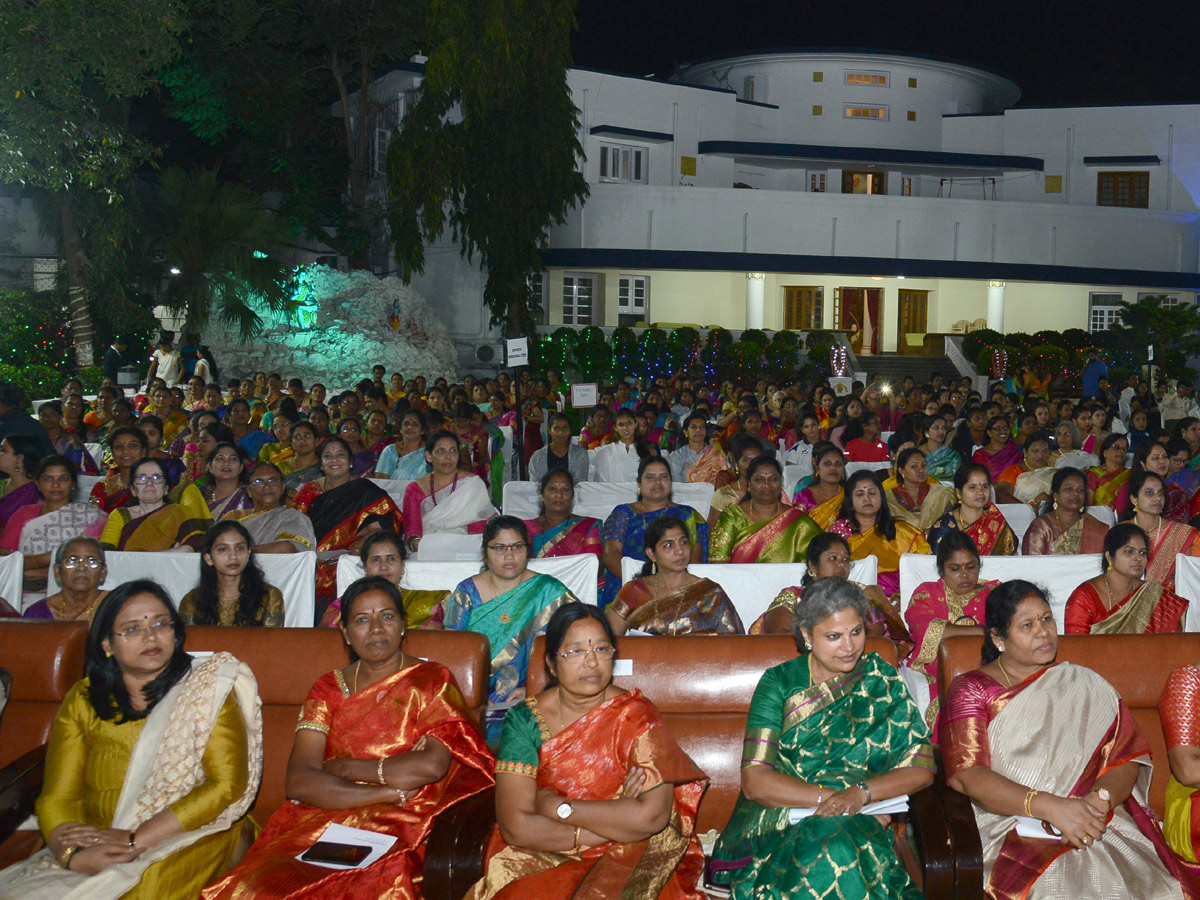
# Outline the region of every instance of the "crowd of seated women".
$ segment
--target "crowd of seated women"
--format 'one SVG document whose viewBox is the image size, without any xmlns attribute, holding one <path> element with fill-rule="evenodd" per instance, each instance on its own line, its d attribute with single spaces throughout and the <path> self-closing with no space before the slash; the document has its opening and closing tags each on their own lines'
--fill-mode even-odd
<svg viewBox="0 0 1200 900">
<path fill-rule="evenodd" d="M 436 811 L 496 781 L 500 826 L 477 897 L 568 894 L 589 879 L 616 878 L 614 848 L 674 837 L 653 896 L 686 896 L 700 873 L 691 826 L 703 776 L 666 735 L 649 699 L 629 696 L 611 684 L 615 638 L 627 634 L 794 634 L 807 654 L 766 674 L 752 707 L 741 804 L 717 847 L 712 877 L 745 898 L 792 879 L 783 896 L 842 879 L 846 849 L 869 896 L 916 896 L 878 821 L 853 814 L 866 803 L 917 790 L 928 782 L 930 736 L 971 717 L 937 702 L 936 647 L 949 634 L 982 634 L 996 645 L 981 673 L 1008 661 L 1028 679 L 1045 668 L 1047 642 L 1006 657 L 1003 641 L 1019 608 L 1036 605 L 1028 590 L 992 619 L 993 582 L 979 581 L 986 556 L 1101 553 L 1103 571 L 1070 594 L 1062 626 L 1068 634 L 1158 633 L 1181 630 L 1188 602 L 1174 591 L 1176 554 L 1200 555 L 1200 533 L 1188 522 L 1200 480 L 1200 419 L 1179 419 L 1171 435 L 1156 425 L 1154 398 L 1130 385 L 1129 396 L 1050 404 L 1045 398 L 996 392 L 985 402 L 963 382 L 863 387 L 843 398 L 822 384 L 706 385 L 687 374 L 601 390 L 599 406 L 574 411 L 559 379 L 524 376 L 519 409 L 509 377 L 452 385 L 394 376 L 388 389 L 379 365 L 371 378 L 340 394 L 273 375 L 173 390 L 158 380 L 133 399 L 108 383 L 88 409 L 75 383 L 32 429 L 0 439 L 0 552 L 22 551 L 26 592 L 44 591 L 52 573 L 57 591 L 26 606 L 25 617 L 92 623 L 88 677 L 108 691 L 65 703 L 58 728 L 84 730 L 135 759 L 141 724 L 184 714 L 150 712 L 190 678 L 176 648 L 162 646 L 152 678 L 117 642 L 181 638 L 186 625 L 280 626 L 287 598 L 264 578 L 256 554 L 317 550 L 316 623 L 342 628 L 355 662 L 312 688 L 289 771 L 289 793 L 298 803 L 273 817 L 248 857 L 204 896 L 307 896 L 316 874 L 294 859 L 330 822 L 375 822 L 362 808 L 399 803 L 377 826 L 404 837 L 386 875 L 399 896 L 416 896 L 421 842 Z M 42 826 L 49 852 L 71 879 L 122 866 L 144 890 L 178 863 L 150 851 L 218 821 L 237 832 L 242 781 L 191 805 L 129 809 L 123 781 L 98 798 L 47 800 Z M 473 630 L 489 637 L 491 661 L 484 735 L 466 734 L 447 673 L 402 653 L 408 627 Z M 401 586 L 405 563 L 426 534 L 477 534 L 483 569 L 448 591 L 417 591 Z M 780 593 L 756 621 L 744 621 L 721 586 L 688 570 L 700 563 L 807 563 L 806 574 Z M 159 587 L 139 582 L 105 592 L 106 551 L 200 553 L 200 579 L 176 609 Z M 506 475 L 500 447 L 514 423 L 540 500 L 539 515 L 526 520 L 496 513 Z M 561 581 L 528 568 L 530 559 L 585 553 L 598 557 L 600 608 L 583 607 Z M 245 672 L 231 669 L 229 697 L 210 726 L 224 763 L 254 753 L 253 722 L 236 725 Z M 976 746 L 973 756 L 946 757 L 955 783 L 983 809 L 1007 809 L 1007 794 Z M 1130 795 L 1132 779 L 1104 781 L 1108 805 L 1043 813 L 1077 847 Z M 637 496 L 600 520 L 573 513 L 576 488 L 584 479 L 636 484 Z M 906 666 L 928 681 L 933 701 L 923 717 L 896 671 L 861 651 L 867 634 L 891 638 Z M 406 711 L 403 723 L 364 722 L 352 710 L 419 683 L 429 714 Z M 920 585 L 901 614 L 899 564 L 905 553 L 936 554 L 938 581 Z M 524 691 L 534 638 L 545 633 L 553 689 L 532 698 Z M 834 705 L 801 723 L 783 711 L 830 679 L 839 679 Z M 233 864 L 232 851 L 215 838 L 202 840 L 207 862 L 186 865 L 206 882 Z M 675 482 L 713 485 L 709 516 L 671 499 Z M 74 491 L 93 442 L 102 444 L 104 474 L 84 501 Z M 573 766 L 612 753 L 612 770 L 577 797 Z M 337 597 L 337 558 L 358 554 L 366 577 Z M 1019 542 L 1000 506 L 1030 504 L 1036 517 Z M 852 561 L 870 558 L 878 565 L 877 586 L 846 583 Z M 874 747 L 867 755 L 813 752 L 814 743 Z M 1046 637 L 1058 627 L 1039 612 L 1020 621 Z M 372 477 L 408 481 L 398 503 Z M 779 815 L 791 805 L 818 810 L 798 825 Z M 85 757 L 64 784 L 69 793 L 89 777 Z M 1087 507 L 1111 506 L 1119 523 L 1111 528 Z M 639 576 L 624 584 L 625 557 L 642 562 Z M 312 895 L 342 896 L 335 878 Z M 141 835 L 113 837 L 125 821 Z"/>
</svg>

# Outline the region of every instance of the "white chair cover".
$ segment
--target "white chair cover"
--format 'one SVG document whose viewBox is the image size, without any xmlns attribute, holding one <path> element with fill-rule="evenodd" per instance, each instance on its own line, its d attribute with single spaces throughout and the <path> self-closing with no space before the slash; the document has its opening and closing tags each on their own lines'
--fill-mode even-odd
<svg viewBox="0 0 1200 900">
<path fill-rule="evenodd" d="M 177 607 L 187 592 L 197 586 L 199 579 L 200 556 L 196 553 L 180 553 L 107 551 L 105 555 L 108 569 L 107 577 L 101 586 L 105 589 L 111 589 L 127 581 L 144 578 L 152 579 L 164 587 Z M 290 554 L 259 554 L 255 557 L 263 571 L 266 581 L 280 589 L 284 599 L 284 625 L 290 627 L 312 627 L 315 608 L 315 578 L 316 554 L 311 551 Z M 48 578 L 47 595 L 56 593 L 59 588 L 52 569 Z"/>
<path fill-rule="evenodd" d="M 79 475 L 77 479 L 77 485 L 71 499 L 83 502 L 87 502 L 91 492 L 95 485 L 104 479 L 104 475 Z"/>
<path fill-rule="evenodd" d="M 799 585 L 807 570 L 806 564 L 731 563 L 715 564 L 689 564 L 688 571 L 696 576 L 709 579 L 721 585 L 733 603 L 744 625 L 747 629 L 763 614 L 780 591 L 787 587 Z M 867 585 L 875 585 L 877 581 L 877 560 L 874 556 L 852 562 L 849 579 Z M 640 577 L 643 561 L 625 557 L 622 561 L 622 581 L 626 583 Z"/>
<path fill-rule="evenodd" d="M 572 511 L 577 515 L 594 517 L 604 521 L 618 504 L 635 502 L 637 496 L 637 483 L 611 483 L 583 482 L 575 486 L 575 498 Z M 533 518 L 538 515 L 540 502 L 537 493 L 537 484 L 529 481 L 514 481 L 503 485 L 503 513 L 525 519 Z M 707 520 L 714 488 L 710 483 L 674 483 L 672 490 L 672 499 L 674 503 L 691 506 Z"/>
<path fill-rule="evenodd" d="M 1200 632 L 1200 559 L 1184 554 L 1178 554 L 1175 573 L 1175 591 L 1190 602 L 1184 618 L 1184 630 L 1188 632 Z"/>
<path fill-rule="evenodd" d="M 783 491 L 789 499 L 793 496 L 798 482 L 803 478 L 812 474 L 811 457 L 809 457 L 809 461 L 807 465 L 801 464 L 789 464 L 784 466 L 783 477 Z"/>
<path fill-rule="evenodd" d="M 460 561 L 469 562 L 477 566 L 482 559 L 482 536 L 478 534 L 459 534 L 434 532 L 423 536 L 420 540 L 414 561 L 431 562 L 453 562 Z"/>
<path fill-rule="evenodd" d="M 865 470 L 875 472 L 885 472 L 891 468 L 892 464 L 889 460 L 881 462 L 847 462 L 845 466 L 847 478 L 857 472 Z"/>
<path fill-rule="evenodd" d="M 385 490 L 398 508 L 402 508 L 404 493 L 411 480 L 397 479 L 368 478 L 368 480 Z"/>
<path fill-rule="evenodd" d="M 1070 595 L 1079 584 L 1100 574 L 1101 554 L 1081 554 L 1077 555 L 1019 556 L 981 556 L 980 579 L 1003 581 L 1021 579 L 1033 582 L 1048 591 L 1052 610 L 1061 633 L 1065 606 Z M 902 614 L 906 611 L 914 591 L 921 583 L 937 580 L 936 557 L 926 554 L 903 554 L 900 565 L 900 605 Z"/>
<path fill-rule="evenodd" d="M 529 568 L 537 572 L 551 575 L 563 583 L 582 602 L 595 606 L 598 601 L 598 582 L 599 560 L 593 553 L 567 556 L 534 559 L 529 561 Z M 452 590 L 462 581 L 480 572 L 480 563 L 463 561 L 432 563 L 413 560 L 406 565 L 400 587 L 415 590 Z M 346 554 L 338 559 L 337 576 L 337 591 L 339 598 L 352 582 L 363 575 L 362 561 L 355 555 Z"/>
<path fill-rule="evenodd" d="M 99 443 L 85 443 L 85 449 L 91 457 L 99 471 L 104 471 L 103 461 L 104 447 Z"/>
<path fill-rule="evenodd" d="M 0 598 L 7 602 L 13 609 L 22 613 L 24 609 L 23 588 L 23 554 L 19 552 L 13 552 L 0 557 Z"/>
</svg>

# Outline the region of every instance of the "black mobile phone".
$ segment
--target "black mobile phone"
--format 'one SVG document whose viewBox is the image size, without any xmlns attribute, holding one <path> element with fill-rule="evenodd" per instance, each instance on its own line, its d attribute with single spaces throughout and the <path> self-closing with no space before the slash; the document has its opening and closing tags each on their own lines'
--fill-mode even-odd
<svg viewBox="0 0 1200 900">
<path fill-rule="evenodd" d="M 320 840 L 302 854 L 300 859 L 307 862 L 322 863 L 340 865 L 351 867 L 358 864 L 370 854 L 371 848 L 367 846 Z"/>
</svg>

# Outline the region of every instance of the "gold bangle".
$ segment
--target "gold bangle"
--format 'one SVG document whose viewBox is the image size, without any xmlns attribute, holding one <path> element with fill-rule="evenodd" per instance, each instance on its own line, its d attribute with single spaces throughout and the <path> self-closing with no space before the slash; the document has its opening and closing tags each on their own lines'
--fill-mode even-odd
<svg viewBox="0 0 1200 900">
<path fill-rule="evenodd" d="M 381 785 L 388 786 L 385 778 L 384 769 L 385 758 L 380 758 L 378 762 L 377 775 L 378 783 Z"/>
<path fill-rule="evenodd" d="M 136 829 L 129 831 L 129 836 L 128 845 L 129 849 L 135 849 L 136 845 Z"/>
<path fill-rule="evenodd" d="M 68 870 L 70 862 L 74 855 L 81 849 L 82 849 L 80 845 L 74 845 L 65 851 L 60 861 L 60 864 L 63 869 Z"/>
<path fill-rule="evenodd" d="M 1031 806 L 1034 799 L 1040 792 L 1035 789 L 1030 789 L 1025 796 L 1024 805 L 1024 811 L 1026 816 L 1033 817 Z"/>
</svg>

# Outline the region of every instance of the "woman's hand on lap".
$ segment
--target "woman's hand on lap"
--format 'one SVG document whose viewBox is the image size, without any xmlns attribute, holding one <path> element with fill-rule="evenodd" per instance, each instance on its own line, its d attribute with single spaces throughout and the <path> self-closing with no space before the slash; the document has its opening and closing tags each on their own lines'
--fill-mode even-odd
<svg viewBox="0 0 1200 900">
<path fill-rule="evenodd" d="M 140 848 L 133 848 L 117 846 L 112 844 L 95 844 L 97 845 L 79 850 L 69 859 L 70 871 L 77 873 L 91 876 L 97 874 L 112 865 L 129 862 L 135 859 L 142 852 Z"/>
<path fill-rule="evenodd" d="M 856 786 L 852 786 L 835 792 L 828 797 L 823 799 L 814 814 L 818 816 L 840 816 L 857 814 L 865 804 L 866 797 L 863 791 Z"/>
<path fill-rule="evenodd" d="M 1078 849 L 1086 849 L 1093 842 L 1101 838 L 1106 828 L 1105 816 L 1101 815 L 1082 798 L 1069 798 L 1055 797 L 1046 799 L 1051 800 L 1049 814 L 1042 816 L 1062 833 L 1061 841 Z"/>
</svg>

